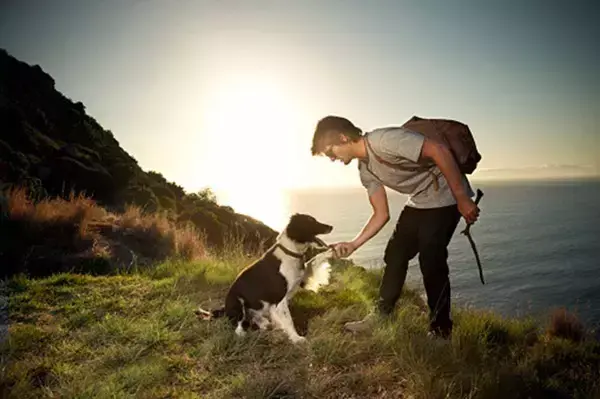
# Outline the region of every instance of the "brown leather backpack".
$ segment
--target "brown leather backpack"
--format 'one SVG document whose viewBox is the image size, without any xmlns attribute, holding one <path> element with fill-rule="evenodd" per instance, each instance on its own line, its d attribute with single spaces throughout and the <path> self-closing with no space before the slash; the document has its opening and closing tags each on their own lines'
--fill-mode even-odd
<svg viewBox="0 0 600 399">
<path fill-rule="evenodd" d="M 467 125 L 457 121 L 448 119 L 430 119 L 414 116 L 401 126 L 405 128 L 422 134 L 428 137 L 441 142 L 449 148 L 453 154 L 462 173 L 467 174 L 472 174 L 476 168 L 478 163 L 482 158 L 481 154 L 478 152 L 475 141 L 471 132 Z"/>
</svg>

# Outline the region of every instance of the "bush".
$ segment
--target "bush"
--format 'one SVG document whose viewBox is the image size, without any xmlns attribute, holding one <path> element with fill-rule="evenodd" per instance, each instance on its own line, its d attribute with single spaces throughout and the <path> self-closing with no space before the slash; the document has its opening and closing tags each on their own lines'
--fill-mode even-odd
<svg viewBox="0 0 600 399">
<path fill-rule="evenodd" d="M 176 226 L 165 214 L 157 213 L 144 213 L 139 207 L 131 206 L 115 221 L 116 230 L 121 236 L 120 240 L 127 243 L 129 247 L 150 261 L 158 259 L 165 259 L 174 253 L 187 260 L 202 258 L 206 252 L 204 238 L 191 224 Z"/>
<path fill-rule="evenodd" d="M 551 337 L 556 337 L 570 340 L 576 342 L 583 340 L 585 333 L 584 327 L 576 315 L 570 313 L 564 308 L 558 308 L 551 315 L 549 324 L 547 330 L 547 334 Z"/>
</svg>

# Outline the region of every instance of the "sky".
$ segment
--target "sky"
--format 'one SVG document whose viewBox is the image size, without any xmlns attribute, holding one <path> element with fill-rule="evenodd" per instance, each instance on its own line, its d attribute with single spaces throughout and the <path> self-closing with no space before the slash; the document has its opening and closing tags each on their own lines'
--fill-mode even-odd
<svg viewBox="0 0 600 399">
<path fill-rule="evenodd" d="M 469 124 L 483 158 L 472 179 L 600 175 L 600 11 L 597 1 L 378 1 L 264 1 L 201 1 L 99 0 L 3 1 L 0 7 L 0 46 L 22 61 L 39 65 L 56 80 L 56 88 L 74 101 L 84 102 L 88 113 L 113 134 L 144 170 L 155 170 L 192 192 L 207 186 L 241 201 L 253 192 L 272 193 L 284 188 L 360 186 L 355 162 L 347 166 L 310 156 L 311 137 L 318 119 L 329 114 L 347 117 L 365 131 L 384 126 L 399 125 L 414 115 L 455 119 Z"/>
</svg>

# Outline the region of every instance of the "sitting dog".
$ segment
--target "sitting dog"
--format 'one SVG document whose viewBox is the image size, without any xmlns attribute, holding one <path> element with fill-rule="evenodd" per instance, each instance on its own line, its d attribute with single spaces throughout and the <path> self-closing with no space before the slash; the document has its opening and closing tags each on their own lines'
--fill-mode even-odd
<svg viewBox="0 0 600 399">
<path fill-rule="evenodd" d="M 332 253 L 328 246 L 316 236 L 330 233 L 334 227 L 318 221 L 310 215 L 302 214 L 293 214 L 284 230 L 277 238 L 276 242 L 258 259 L 240 272 L 228 291 L 223 308 L 210 311 L 199 308 L 195 314 L 205 320 L 226 316 L 234 327 L 237 335 L 243 336 L 250 327 L 265 329 L 271 325 L 284 331 L 293 343 L 305 341 L 296 331 L 288 306 L 289 301 L 300 286 L 316 291 L 322 285 L 327 284 L 329 277 L 329 264 L 323 259 Z M 311 249 L 322 252 L 307 262 L 304 255 Z"/>
</svg>

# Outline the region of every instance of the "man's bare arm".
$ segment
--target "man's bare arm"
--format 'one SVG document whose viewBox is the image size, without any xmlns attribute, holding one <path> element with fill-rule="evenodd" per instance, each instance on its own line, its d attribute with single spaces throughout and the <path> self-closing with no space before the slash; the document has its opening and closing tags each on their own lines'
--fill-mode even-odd
<svg viewBox="0 0 600 399">
<path fill-rule="evenodd" d="M 433 160 L 443 174 L 457 202 L 458 207 L 465 220 L 469 223 L 475 223 L 479 214 L 479 209 L 472 199 L 468 195 L 465 188 L 461 173 L 455 160 L 449 148 L 441 143 L 425 138 L 421 152 L 421 157 Z"/>
<path fill-rule="evenodd" d="M 378 233 L 389 220 L 389 208 L 387 196 L 384 186 L 380 186 L 369 198 L 373 211 L 369 219 L 359 234 L 350 242 L 344 242 L 333 244 L 333 246 L 338 257 L 345 257 L 349 256 L 357 249 Z"/>
<path fill-rule="evenodd" d="M 390 219 L 389 212 L 389 208 L 387 196 L 384 186 L 380 186 L 369 198 L 370 203 L 373 211 L 369 219 L 366 224 L 358 235 L 353 241 L 355 248 L 358 248 L 377 234 Z"/>
<path fill-rule="evenodd" d="M 444 145 L 429 139 L 430 138 L 425 138 L 421 153 L 421 157 L 433 160 L 445 177 L 454 196 L 457 202 L 469 197 L 468 196 L 463 183 L 462 175 L 450 150 Z"/>
</svg>

